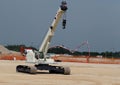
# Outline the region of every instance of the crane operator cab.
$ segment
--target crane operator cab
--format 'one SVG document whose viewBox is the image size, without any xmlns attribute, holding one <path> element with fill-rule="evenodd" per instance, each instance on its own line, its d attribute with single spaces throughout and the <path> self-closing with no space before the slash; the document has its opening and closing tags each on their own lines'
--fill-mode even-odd
<svg viewBox="0 0 120 85">
<path fill-rule="evenodd" d="M 46 60 L 44 60 L 44 56 L 43 52 L 39 52 L 35 50 L 29 49 L 25 49 L 25 51 L 26 55 L 25 53 L 26 58 L 26 62 L 29 63 L 35 63 L 35 64 L 39 63 L 43 64 L 42 63 L 46 64 L 49 63 L 54 63 L 54 60 L 52 59 L 48 56 L 46 56 Z"/>
</svg>

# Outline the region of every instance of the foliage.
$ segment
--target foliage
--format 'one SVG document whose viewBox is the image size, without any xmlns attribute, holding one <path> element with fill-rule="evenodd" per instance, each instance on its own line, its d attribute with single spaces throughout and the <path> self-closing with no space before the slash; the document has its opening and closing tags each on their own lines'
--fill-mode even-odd
<svg viewBox="0 0 120 85">
<path fill-rule="evenodd" d="M 78 56 L 83 55 L 88 56 L 89 54 L 88 52 L 83 52 L 75 51 L 71 51 L 65 48 L 58 46 L 54 47 L 56 48 L 50 48 L 48 49 L 48 53 L 62 54 L 66 54 Z M 100 55 L 101 56 L 109 58 L 120 58 L 120 52 L 111 52 L 105 51 L 107 52 L 90 52 L 90 55 L 90 56 L 95 57 Z M 27 48 L 31 48 L 37 50 L 35 47 L 22 45 L 8 45 L 4 47 L 9 48 L 7 49 L 11 50 L 15 51 L 20 52 L 20 47 L 23 46 Z"/>
<path fill-rule="evenodd" d="M 20 52 L 20 50 L 21 46 L 26 47 L 24 48 L 29 48 L 37 50 L 35 47 L 22 45 L 7 45 L 8 46 L 4 46 L 8 49 L 14 51 Z"/>
<path fill-rule="evenodd" d="M 83 52 L 75 51 L 71 51 L 67 49 L 57 46 L 54 48 L 50 48 L 48 51 L 48 53 L 52 53 L 61 54 L 66 54 L 78 56 L 84 55 L 85 56 L 89 56 L 90 53 L 90 56 L 94 57 L 99 56 L 101 56 L 109 58 L 120 58 L 120 52 L 107 52 L 109 51 L 103 52 L 89 52 L 91 53 L 87 52 Z"/>
<path fill-rule="evenodd" d="M 71 52 L 67 49 L 63 48 L 59 46 L 55 46 L 57 47 L 51 48 L 48 49 L 48 53 L 49 53 L 62 54 L 71 54 Z"/>
<path fill-rule="evenodd" d="M 15 51 L 20 52 L 20 45 L 9 45 L 5 46 L 7 49 Z"/>
</svg>

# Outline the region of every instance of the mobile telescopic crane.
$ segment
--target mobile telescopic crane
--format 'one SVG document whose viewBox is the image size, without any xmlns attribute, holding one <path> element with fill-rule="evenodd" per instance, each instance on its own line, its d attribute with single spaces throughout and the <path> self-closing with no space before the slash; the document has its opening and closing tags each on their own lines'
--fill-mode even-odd
<svg viewBox="0 0 120 85">
<path fill-rule="evenodd" d="M 39 51 L 31 50 L 32 49 L 27 49 L 25 50 L 26 58 L 26 62 L 33 63 L 35 64 L 31 66 L 32 65 L 20 65 L 16 66 L 16 70 L 17 72 L 21 72 L 34 74 L 38 71 L 36 70 L 48 70 L 50 74 L 51 73 L 58 73 L 68 75 L 70 75 L 70 68 L 65 66 L 58 66 L 50 65 L 54 63 L 55 63 L 53 59 L 49 58 L 48 58 L 46 54 L 47 54 L 48 48 L 52 38 L 54 35 L 55 30 L 57 25 L 60 20 L 60 19 L 62 16 L 63 15 L 64 15 L 68 8 L 67 9 L 67 5 L 66 1 L 62 1 L 60 6 L 57 12 L 51 25 L 49 28 L 49 29 L 39 49 Z M 66 20 L 67 19 L 63 18 L 63 23 L 62 21 L 63 29 L 64 29 L 66 24 Z"/>
</svg>

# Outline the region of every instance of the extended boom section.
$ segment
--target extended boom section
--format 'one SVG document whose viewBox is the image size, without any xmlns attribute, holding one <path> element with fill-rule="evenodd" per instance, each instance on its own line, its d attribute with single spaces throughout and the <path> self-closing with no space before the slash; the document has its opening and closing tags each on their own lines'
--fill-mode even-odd
<svg viewBox="0 0 120 85">
<path fill-rule="evenodd" d="M 67 3 L 66 2 L 62 2 L 60 7 L 55 16 L 51 26 L 50 26 L 48 31 L 43 41 L 39 50 L 39 52 L 43 52 L 44 56 L 45 56 L 48 50 L 49 45 L 53 36 L 54 36 L 54 31 L 55 33 L 56 27 L 57 25 L 60 20 L 60 19 L 65 12 L 66 12 L 67 8 Z"/>
</svg>

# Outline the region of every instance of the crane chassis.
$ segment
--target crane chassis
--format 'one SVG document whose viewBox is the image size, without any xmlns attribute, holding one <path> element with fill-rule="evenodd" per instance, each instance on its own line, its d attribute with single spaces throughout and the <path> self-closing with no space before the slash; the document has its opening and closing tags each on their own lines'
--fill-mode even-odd
<svg viewBox="0 0 120 85">
<path fill-rule="evenodd" d="M 48 70 L 50 74 L 51 73 L 57 73 L 66 75 L 70 75 L 70 68 L 65 66 L 60 66 L 50 65 L 55 63 L 52 59 L 48 59 L 46 56 L 46 52 L 47 53 L 50 42 L 53 36 L 57 25 L 60 20 L 60 19 L 65 12 L 66 12 L 68 8 L 67 9 L 67 5 L 66 1 L 62 1 L 62 2 L 56 14 L 52 24 L 49 28 L 49 29 L 40 47 L 38 52 L 36 51 L 30 50 L 26 50 L 26 59 L 28 63 L 34 63 L 34 65 L 20 65 L 16 66 L 16 71 L 19 72 L 34 74 L 38 73 L 37 72 L 37 70 Z M 62 22 L 63 28 L 64 30 L 66 23 L 66 19 L 63 19 L 63 24 Z"/>
</svg>

